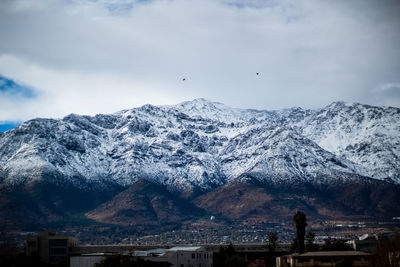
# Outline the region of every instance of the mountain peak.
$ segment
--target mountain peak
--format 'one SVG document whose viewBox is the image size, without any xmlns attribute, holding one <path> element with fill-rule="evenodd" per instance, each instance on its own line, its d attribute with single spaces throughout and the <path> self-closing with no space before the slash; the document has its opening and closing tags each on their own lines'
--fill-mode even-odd
<svg viewBox="0 0 400 267">
<path fill-rule="evenodd" d="M 214 102 L 203 98 L 198 98 L 191 101 L 185 101 L 175 106 L 178 108 L 182 108 L 186 110 L 200 110 L 198 111 L 207 110 L 212 110 L 228 108 L 223 104 L 218 102 Z"/>
<path fill-rule="evenodd" d="M 341 101 L 335 101 L 325 107 L 325 109 L 341 109 L 346 107 L 350 107 L 354 105 L 355 104 L 347 102 Z"/>
</svg>

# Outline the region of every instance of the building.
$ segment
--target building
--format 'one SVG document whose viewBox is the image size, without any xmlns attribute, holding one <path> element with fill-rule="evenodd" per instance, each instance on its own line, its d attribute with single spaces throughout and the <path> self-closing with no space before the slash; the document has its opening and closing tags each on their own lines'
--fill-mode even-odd
<svg viewBox="0 0 400 267">
<path fill-rule="evenodd" d="M 73 256 L 70 256 L 70 267 L 94 267 L 96 263 L 100 263 L 107 255 L 104 253 L 94 253 L 90 254 L 85 254 Z"/>
<path fill-rule="evenodd" d="M 377 235 L 373 234 L 374 235 L 369 234 L 365 234 L 361 236 L 360 236 L 358 240 L 353 240 L 346 242 L 349 244 L 353 247 L 354 250 L 368 252 L 373 252 L 376 248 L 378 241 L 379 237 Z"/>
<path fill-rule="evenodd" d="M 112 256 L 123 255 L 123 257 L 129 257 L 133 260 L 140 258 L 146 261 L 156 262 L 159 266 L 182 267 L 213 267 L 213 253 L 200 246 L 195 247 L 183 247 L 161 248 L 157 248 L 146 250 L 122 251 L 111 253 L 106 253 L 102 252 L 76 255 L 72 255 L 70 259 L 70 267 L 94 267 L 96 263 L 98 263 L 108 256 Z"/>
<path fill-rule="evenodd" d="M 77 246 L 79 242 L 76 238 L 68 236 L 61 236 L 54 232 L 40 232 L 35 235 L 27 237 L 26 244 L 26 252 L 27 256 L 38 255 L 41 261 L 47 264 L 58 264 L 63 262 L 67 263 L 70 249 L 74 246 Z"/>
<path fill-rule="evenodd" d="M 282 256 L 276 258 L 276 267 L 303 267 L 326 266 L 344 266 L 365 267 L 370 266 L 371 254 L 363 252 L 357 251 L 319 251 L 317 252 L 309 252 L 301 254 L 296 253 L 294 254 Z"/>
<path fill-rule="evenodd" d="M 167 262 L 171 264 L 171 267 L 213 267 L 213 253 L 208 251 L 204 247 L 198 246 L 196 247 L 173 247 L 169 249 L 158 249 L 146 251 L 135 251 L 134 255 L 141 256 L 146 260 L 157 262 Z"/>
<path fill-rule="evenodd" d="M 87 262 L 91 261 L 90 257 L 98 257 L 98 255 L 131 255 L 135 257 L 147 258 L 149 260 L 157 260 L 157 258 L 167 253 L 171 248 L 174 250 L 180 249 L 187 250 L 192 247 L 186 246 L 175 247 L 174 245 L 162 245 L 158 246 L 152 245 L 131 245 L 122 244 L 118 245 L 84 245 L 73 247 L 71 249 L 71 262 L 73 257 L 77 261 L 80 256 L 79 261 L 83 262 Z M 268 255 L 268 248 L 266 243 L 255 243 L 253 244 L 232 244 L 235 250 L 239 256 L 244 258 L 249 267 L 254 267 L 265 266 L 267 262 L 274 261 L 276 256 L 285 255 L 289 253 L 290 244 L 278 244 L 274 255 Z M 214 259 L 215 253 L 219 253 L 221 247 L 226 247 L 229 245 L 213 244 L 197 245 L 209 253 L 209 256 L 200 255 L 202 260 L 206 259 L 210 262 L 198 262 L 203 266 L 211 266 Z M 188 262 L 183 262 L 184 266 L 187 266 Z M 168 258 L 166 254 L 162 259 Z M 181 253 L 186 255 L 187 252 Z"/>
</svg>

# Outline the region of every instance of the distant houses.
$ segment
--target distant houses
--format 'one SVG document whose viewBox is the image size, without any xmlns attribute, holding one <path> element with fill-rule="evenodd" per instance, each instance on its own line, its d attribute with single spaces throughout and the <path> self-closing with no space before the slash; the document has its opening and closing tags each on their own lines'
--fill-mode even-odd
<svg viewBox="0 0 400 267">
<path fill-rule="evenodd" d="M 364 252 L 356 251 L 318 251 L 314 252 L 309 252 L 300 254 L 296 253 L 279 257 L 276 258 L 276 267 L 303 267 L 326 266 L 350 266 L 369 267 L 371 262 L 372 255 L 368 253 Z"/>
<path fill-rule="evenodd" d="M 226 257 L 233 255 L 232 259 L 239 257 L 247 267 L 262 267 L 266 266 L 287 267 L 342 266 L 372 266 L 376 263 L 381 262 L 383 263 L 375 266 L 387 266 L 392 263 L 400 262 L 400 238 L 396 236 L 363 235 L 358 239 L 346 242 L 351 245 L 356 251 L 315 251 L 289 254 L 289 244 L 278 244 L 277 249 L 271 253 L 266 244 L 234 244 L 229 245 L 209 244 L 194 246 L 149 246 L 127 245 L 79 245 L 79 241 L 75 237 L 59 235 L 54 232 L 40 232 L 26 238 L 26 256 L 39 258 L 44 266 L 95 267 L 97 263 L 101 266 L 115 266 L 104 264 L 108 261 L 117 260 L 124 260 L 130 263 L 139 263 L 143 266 L 172 267 L 222 267 L 220 263 L 224 261 Z M 327 249 L 323 246 L 317 246 L 316 250 Z M 227 252 L 235 252 L 230 254 Z"/>
</svg>

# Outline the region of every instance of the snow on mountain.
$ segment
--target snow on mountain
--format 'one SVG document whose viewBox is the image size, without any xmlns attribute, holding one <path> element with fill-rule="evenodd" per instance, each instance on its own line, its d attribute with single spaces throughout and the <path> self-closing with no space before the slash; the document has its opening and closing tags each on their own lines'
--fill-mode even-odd
<svg viewBox="0 0 400 267">
<path fill-rule="evenodd" d="M 287 183 L 300 183 L 304 182 L 317 183 L 325 183 L 334 182 L 339 179 L 359 173 L 359 166 L 349 161 L 339 157 L 321 148 L 314 142 L 289 128 L 275 125 L 271 125 L 267 127 L 259 126 L 253 127 L 248 131 L 231 139 L 223 152 L 223 165 L 225 172 L 230 174 L 230 178 L 240 177 L 244 174 L 250 174 L 262 181 L 267 180 L 274 183 L 279 183 L 283 181 Z"/>
<path fill-rule="evenodd" d="M 322 148 L 363 167 L 362 174 L 371 177 L 378 179 L 387 179 L 400 182 L 400 138 L 400 109 L 389 107 L 379 107 L 357 104 L 346 104 L 342 102 L 336 102 L 323 109 L 317 111 L 303 121 L 300 132 L 307 137 L 319 144 Z"/>
<path fill-rule="evenodd" d="M 386 179 L 400 184 L 400 169 L 398 165 L 400 152 L 400 110 L 396 108 L 370 106 L 337 102 L 319 110 L 307 110 L 296 108 L 278 111 L 249 110 L 230 108 L 222 104 L 201 99 L 197 99 L 172 106 L 156 106 L 148 105 L 107 115 L 83 116 L 72 114 L 60 120 L 48 119 L 36 119 L 25 122 L 15 129 L 0 135 L 0 182 L 3 186 L 20 184 L 38 179 L 49 179 L 57 183 L 68 182 L 80 187 L 96 184 L 100 186 L 111 183 L 127 186 L 143 178 L 166 186 L 173 191 L 207 190 L 251 173 L 260 180 L 278 183 L 282 182 L 305 181 L 313 183 L 329 183 L 338 179 L 365 176 L 377 179 Z"/>
<path fill-rule="evenodd" d="M 184 113 L 188 115 L 193 118 L 206 118 L 218 122 L 222 122 L 227 124 L 236 123 L 243 123 L 247 124 L 250 122 L 258 122 L 268 120 L 273 121 L 276 115 L 275 112 L 271 112 L 263 110 L 245 109 L 230 108 L 221 103 L 215 102 L 211 102 L 201 98 L 191 101 L 187 101 L 177 105 L 173 107 L 176 111 Z"/>
</svg>

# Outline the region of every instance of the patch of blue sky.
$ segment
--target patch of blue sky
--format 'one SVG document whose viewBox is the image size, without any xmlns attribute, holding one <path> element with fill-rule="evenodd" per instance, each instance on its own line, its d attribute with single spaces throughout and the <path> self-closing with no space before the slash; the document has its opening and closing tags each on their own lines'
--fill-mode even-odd
<svg viewBox="0 0 400 267">
<path fill-rule="evenodd" d="M 23 85 L 12 80 L 0 75 L 0 94 L 18 98 L 32 99 L 37 97 L 37 94 L 33 88 L 29 86 Z"/>
<path fill-rule="evenodd" d="M 264 1 L 256 0 L 226 0 L 222 2 L 224 3 L 223 4 L 230 6 L 232 6 L 238 8 L 259 8 L 257 9 L 266 8 L 270 8 L 274 7 L 278 5 L 278 2 L 274 0 L 262 0 Z"/>
<path fill-rule="evenodd" d="M 297 12 L 293 5 L 294 4 L 289 4 L 280 2 L 276 0 L 222 0 L 222 4 L 240 9 L 248 8 L 255 9 L 275 9 L 280 13 L 281 17 L 285 19 L 286 24 L 293 24 L 297 23 L 303 19 L 304 19 L 303 15 Z"/>
<path fill-rule="evenodd" d="M 0 122 L 0 133 L 2 133 L 15 128 L 21 124 L 21 122 Z"/>
<path fill-rule="evenodd" d="M 105 3 L 106 8 L 110 11 L 109 12 L 115 15 L 123 15 L 127 13 L 136 6 L 139 5 L 145 4 L 149 4 L 153 2 L 153 0 L 124 0 L 126 1 L 121 1 L 109 2 Z"/>
</svg>

